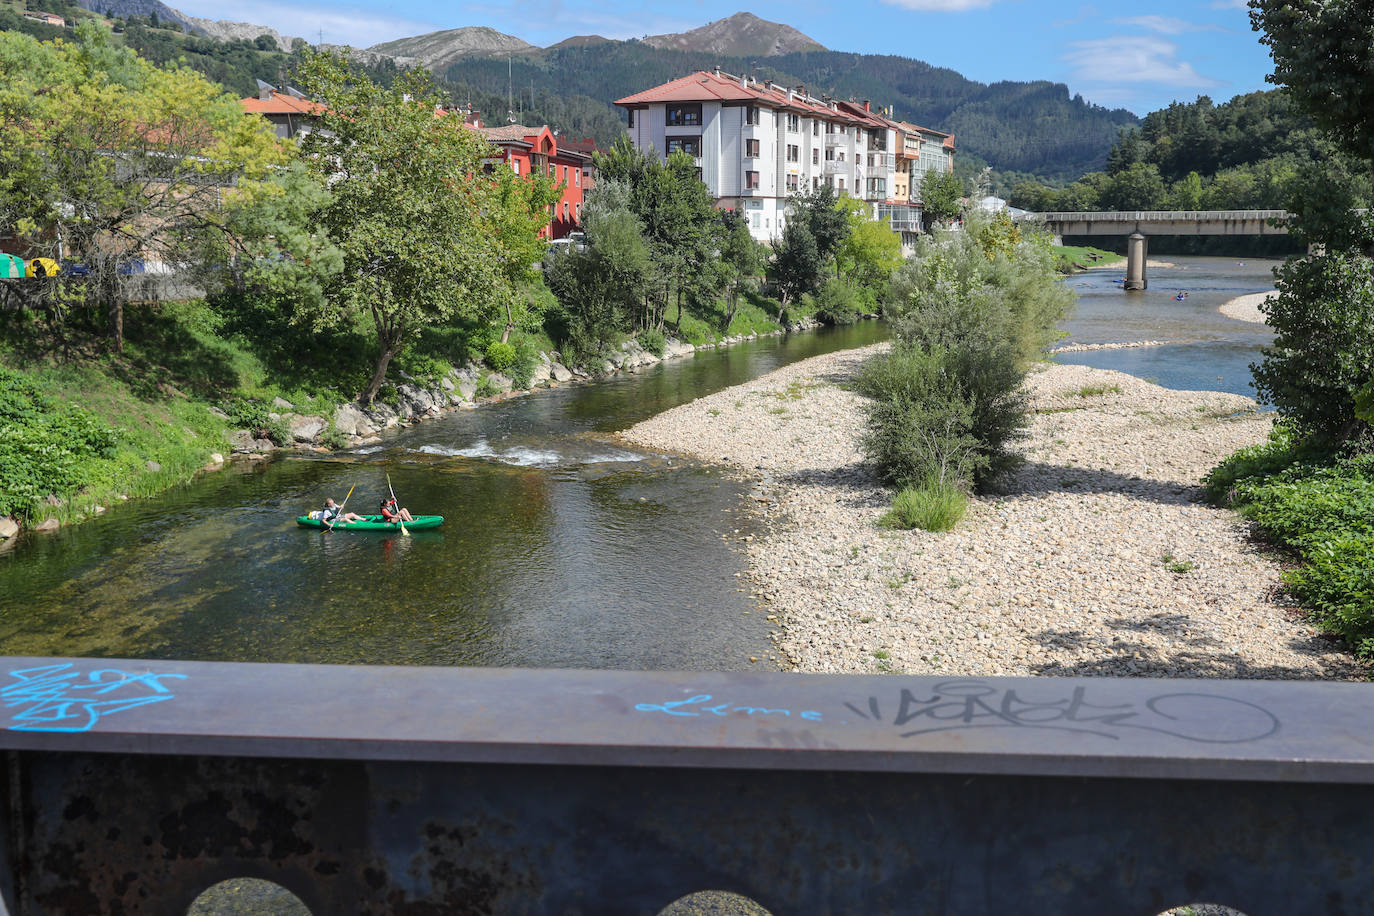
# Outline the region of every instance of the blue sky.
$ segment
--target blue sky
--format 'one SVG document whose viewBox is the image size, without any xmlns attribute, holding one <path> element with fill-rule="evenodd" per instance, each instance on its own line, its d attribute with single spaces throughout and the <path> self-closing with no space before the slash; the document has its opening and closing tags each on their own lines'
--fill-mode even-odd
<svg viewBox="0 0 1374 916">
<path fill-rule="evenodd" d="M 1267 88 L 1264 78 L 1272 67 L 1267 51 L 1250 28 L 1244 0 L 1162 0 L 1130 6 L 1104 0 L 1088 3 L 1030 0 L 797 0 L 740 6 L 741 0 L 688 0 L 679 3 L 614 0 L 479 0 L 468 3 L 413 2 L 399 6 L 385 0 L 343 0 L 330 4 L 305 0 L 244 0 L 227 4 L 213 0 L 173 0 L 172 5 L 191 15 L 251 22 L 310 40 L 361 46 L 442 29 L 485 25 L 543 47 L 579 33 L 625 38 L 684 31 L 745 9 L 762 18 L 791 25 L 833 50 L 905 55 L 950 68 L 978 81 L 1046 79 L 1063 83 L 1092 102 L 1109 107 L 1124 107 L 1140 114 L 1207 93 L 1218 103 L 1244 92 Z"/>
</svg>

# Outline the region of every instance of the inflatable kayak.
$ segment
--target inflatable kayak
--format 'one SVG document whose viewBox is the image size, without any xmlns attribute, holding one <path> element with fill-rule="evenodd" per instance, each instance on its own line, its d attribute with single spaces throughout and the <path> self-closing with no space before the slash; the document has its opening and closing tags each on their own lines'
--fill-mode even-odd
<svg viewBox="0 0 1374 916">
<path fill-rule="evenodd" d="M 400 523 L 383 522 L 380 515 L 364 516 L 361 521 L 335 523 L 332 530 L 375 531 L 399 531 Z M 407 530 L 420 530 L 436 528 L 442 525 L 445 517 L 436 515 L 419 515 L 404 523 Z M 328 523 L 307 515 L 296 518 L 297 525 L 319 529 L 329 528 Z"/>
</svg>

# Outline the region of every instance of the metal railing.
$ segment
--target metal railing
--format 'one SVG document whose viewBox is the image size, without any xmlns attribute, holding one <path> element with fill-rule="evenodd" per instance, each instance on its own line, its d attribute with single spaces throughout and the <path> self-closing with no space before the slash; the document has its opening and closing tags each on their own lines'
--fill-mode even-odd
<svg viewBox="0 0 1374 916">
<path fill-rule="evenodd" d="M 655 914 L 685 894 L 708 889 L 745 895 L 777 916 L 796 914 L 1149 914 L 1195 902 L 1222 903 L 1253 914 L 1357 911 L 1374 893 L 1374 830 L 1374 684 L 1078 678 L 965 678 L 277 665 L 7 657 L 0 679 L 4 705 L 0 897 L 15 916 L 54 912 L 182 914 L 208 885 L 238 875 L 276 881 L 317 914 L 423 912 Z"/>
</svg>

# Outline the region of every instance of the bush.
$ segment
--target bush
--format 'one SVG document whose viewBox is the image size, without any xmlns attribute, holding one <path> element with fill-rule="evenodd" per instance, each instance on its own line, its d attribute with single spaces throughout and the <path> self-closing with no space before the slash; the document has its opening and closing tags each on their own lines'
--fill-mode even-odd
<svg viewBox="0 0 1374 916">
<path fill-rule="evenodd" d="M 289 423 L 283 418 L 269 419 L 264 428 L 267 438 L 279 447 L 287 447 L 293 444 L 293 438 Z"/>
<path fill-rule="evenodd" d="M 320 441 L 324 447 L 332 451 L 336 451 L 344 448 L 347 444 L 347 436 L 331 422 L 328 428 L 321 434 Z"/>
<path fill-rule="evenodd" d="M 1281 436 L 1275 442 L 1235 454 L 1210 474 L 1220 486 L 1238 469 L 1254 469 L 1254 475 L 1232 479 L 1226 494 L 1243 516 L 1252 521 L 1267 539 L 1296 553 L 1306 565 L 1283 575 L 1293 595 L 1309 610 L 1316 625 L 1346 640 L 1359 656 L 1374 658 L 1374 454 L 1324 460 L 1305 454 L 1302 461 L 1292 456 L 1300 452 Z"/>
<path fill-rule="evenodd" d="M 919 486 L 905 488 L 893 499 L 892 509 L 879 521 L 883 526 L 910 530 L 917 528 L 934 532 L 941 532 L 953 529 L 966 513 L 968 500 L 964 492 L 955 485 L 931 480 Z"/>
<path fill-rule="evenodd" d="M 824 324 L 831 325 L 845 325 L 855 323 L 863 312 L 864 298 L 859 290 L 843 279 L 833 277 L 828 279 L 815 296 L 815 318 Z"/>
<path fill-rule="evenodd" d="M 514 347 L 514 357 L 510 366 L 510 376 L 515 387 L 525 389 L 531 386 L 533 374 L 539 363 L 539 351 L 533 341 L 525 337 L 520 337 Z"/>
<path fill-rule="evenodd" d="M 495 371 L 503 373 L 512 366 L 516 358 L 516 352 L 515 347 L 508 343 L 497 341 L 492 343 L 486 348 L 485 359 L 488 366 Z"/>
<path fill-rule="evenodd" d="M 118 438 L 115 430 L 82 408 L 54 403 L 44 396 L 38 386 L 19 373 L 0 367 L 0 514 L 30 519 L 42 500 L 51 494 L 67 498 L 98 473 L 96 466 L 101 460 L 113 457 Z"/>
<path fill-rule="evenodd" d="M 1263 349 L 1263 361 L 1251 366 L 1259 399 L 1270 404 L 1318 444 L 1337 446 L 1368 434 L 1371 426 L 1357 416 L 1356 397 L 1374 374 L 1374 282 L 1371 259 L 1358 250 L 1327 250 L 1324 254 L 1288 260 L 1276 273 L 1279 294 L 1260 306 L 1276 333 L 1272 345 Z"/>
<path fill-rule="evenodd" d="M 490 376 L 484 374 L 475 387 L 474 394 L 474 398 L 482 398 L 494 396 L 500 393 L 500 389 L 492 380 Z"/>
<path fill-rule="evenodd" d="M 947 367 L 945 352 L 898 346 L 889 352 L 868 360 L 855 378 L 855 389 L 873 399 L 866 407 L 869 421 L 861 439 L 861 448 L 884 480 L 900 488 L 919 485 L 928 481 L 968 487 L 987 462 L 973 433 L 974 410 Z"/>
<path fill-rule="evenodd" d="M 656 356 L 662 358 L 666 350 L 666 337 L 662 332 L 656 329 L 650 328 L 639 332 L 637 339 L 642 348 Z"/>
<path fill-rule="evenodd" d="M 244 398 L 235 398 L 222 404 L 222 408 L 228 416 L 228 420 L 235 428 L 254 430 L 258 430 L 266 427 L 269 421 L 269 412 L 265 404 L 256 400 Z"/>
</svg>

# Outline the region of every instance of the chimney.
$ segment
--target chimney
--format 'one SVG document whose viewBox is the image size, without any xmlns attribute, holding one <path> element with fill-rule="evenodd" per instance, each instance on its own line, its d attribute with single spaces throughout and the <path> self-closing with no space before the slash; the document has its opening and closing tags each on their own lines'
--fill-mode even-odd
<svg viewBox="0 0 1374 916">
<path fill-rule="evenodd" d="M 749 77 L 741 73 L 740 79 L 739 77 L 741 88 L 748 88 L 749 81 Z"/>
<path fill-rule="evenodd" d="M 870 112 L 871 110 L 870 104 L 870 100 L 864 100 L 863 107 L 865 112 Z"/>
<path fill-rule="evenodd" d="M 721 75 L 721 70 L 719 65 L 715 65 L 713 72 L 715 77 L 719 78 Z"/>
<path fill-rule="evenodd" d="M 256 82 L 258 90 L 258 98 L 261 100 L 270 100 L 276 88 L 270 84 L 258 79 Z"/>
<path fill-rule="evenodd" d="M 770 92 L 773 88 L 773 84 L 771 79 L 766 79 L 764 82 L 765 90 Z"/>
</svg>

